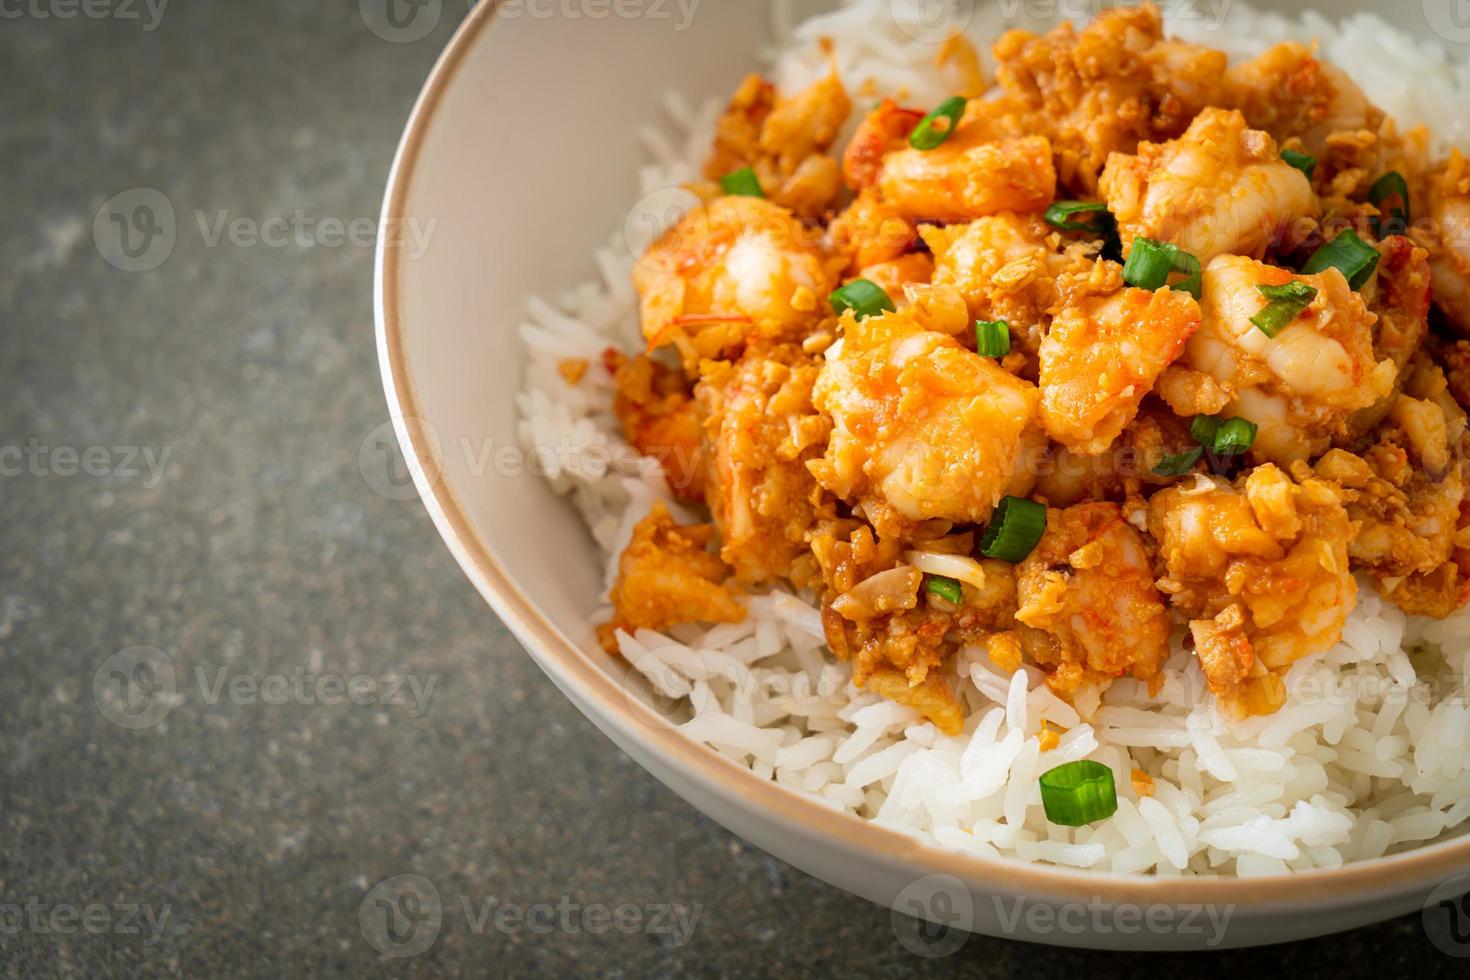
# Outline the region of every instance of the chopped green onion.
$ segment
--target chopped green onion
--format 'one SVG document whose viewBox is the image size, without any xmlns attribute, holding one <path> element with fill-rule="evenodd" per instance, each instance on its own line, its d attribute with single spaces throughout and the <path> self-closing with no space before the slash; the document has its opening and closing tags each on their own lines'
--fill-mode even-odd
<svg viewBox="0 0 1470 980">
<path fill-rule="evenodd" d="M 757 176 L 752 168 L 746 167 L 724 175 L 720 180 L 721 187 L 726 195 L 739 196 L 765 197 Z"/>
<path fill-rule="evenodd" d="M 1377 266 L 1380 256 L 1377 250 L 1365 242 L 1351 229 L 1346 229 L 1331 241 L 1321 246 L 1308 260 L 1302 270 L 1304 274 L 1317 274 L 1330 267 L 1338 269 L 1348 281 L 1351 289 L 1358 290 L 1365 284 Z"/>
<path fill-rule="evenodd" d="M 1316 157 L 1306 153 L 1290 150 L 1286 150 L 1281 153 L 1282 160 L 1302 172 L 1308 180 L 1312 179 L 1317 161 Z"/>
<path fill-rule="evenodd" d="M 921 119 L 910 135 L 909 144 L 916 149 L 925 151 L 934 149 L 941 145 L 952 135 L 965 111 L 967 100 L 963 97 L 957 96 L 945 100 L 935 109 Z M 946 129 L 935 129 L 935 123 L 941 116 L 949 121 Z"/>
<path fill-rule="evenodd" d="M 1087 232 L 1095 234 L 1105 234 L 1112 226 L 1112 217 L 1105 204 L 1100 202 L 1058 201 L 1049 206 L 1044 213 L 1044 219 L 1049 225 L 1062 231 L 1073 232 Z M 1078 214 L 1090 214 L 1094 216 L 1090 221 L 1072 221 L 1072 216 Z"/>
<path fill-rule="evenodd" d="M 1370 188 L 1368 195 L 1369 202 L 1382 211 L 1384 202 L 1396 199 L 1402 205 L 1390 208 L 1388 220 L 1384 221 L 1382 215 L 1374 219 L 1373 223 L 1375 234 L 1380 238 L 1395 234 L 1404 234 L 1408 228 L 1409 218 L 1409 193 L 1406 181 L 1402 174 L 1396 171 L 1390 171 L 1377 179 Z"/>
<path fill-rule="evenodd" d="M 1190 471 L 1203 455 L 1204 449 L 1200 446 L 1183 453 L 1166 455 L 1153 467 L 1152 471 L 1155 475 L 1164 476 L 1180 476 Z"/>
<path fill-rule="evenodd" d="M 1023 560 L 1037 546 L 1046 529 L 1047 508 L 1043 505 L 1027 499 L 1005 495 L 998 505 L 981 537 L 980 550 L 987 557 L 1000 559 L 1014 563 Z"/>
<path fill-rule="evenodd" d="M 1271 301 L 1256 314 L 1249 321 L 1269 337 L 1274 338 L 1289 324 L 1296 320 L 1317 295 L 1317 289 L 1297 280 L 1279 285 L 1258 285 L 1257 289 L 1266 298 Z"/>
<path fill-rule="evenodd" d="M 1118 807 L 1112 770 L 1104 764 L 1091 760 L 1076 760 L 1050 770 L 1040 776 L 1041 797 L 1047 819 L 1054 824 L 1076 827 L 1086 825 L 1113 815 Z"/>
<path fill-rule="evenodd" d="M 1011 345 L 1008 325 L 1006 321 L 976 321 L 977 353 L 985 357 L 1003 357 L 1009 354 Z"/>
<path fill-rule="evenodd" d="M 1257 425 L 1243 418 L 1232 418 L 1222 422 L 1214 436 L 1211 447 L 1214 453 L 1221 456 L 1238 455 L 1247 451 L 1252 445 L 1258 429 Z"/>
<path fill-rule="evenodd" d="M 895 307 L 891 299 L 881 287 L 866 279 L 856 279 L 842 286 L 830 294 L 829 302 L 834 312 L 839 315 L 850 308 L 859 319 L 885 312 L 893 312 Z"/>
<path fill-rule="evenodd" d="M 961 604 L 963 597 L 962 586 L 958 580 L 944 576 L 934 575 L 927 575 L 925 579 L 924 587 L 926 591 L 956 605 Z"/>
<path fill-rule="evenodd" d="M 1202 279 L 1200 263 L 1196 257 L 1172 244 L 1141 237 L 1134 239 L 1123 273 L 1125 282 L 1139 288 L 1156 290 L 1166 286 L 1187 292 L 1198 299 L 1201 293 Z M 1184 273 L 1185 279 L 1169 284 L 1169 276 L 1175 272 Z"/>
<path fill-rule="evenodd" d="M 1217 416 L 1200 414 L 1195 416 L 1191 423 L 1190 434 L 1201 446 L 1212 447 L 1216 435 L 1223 420 Z"/>
</svg>

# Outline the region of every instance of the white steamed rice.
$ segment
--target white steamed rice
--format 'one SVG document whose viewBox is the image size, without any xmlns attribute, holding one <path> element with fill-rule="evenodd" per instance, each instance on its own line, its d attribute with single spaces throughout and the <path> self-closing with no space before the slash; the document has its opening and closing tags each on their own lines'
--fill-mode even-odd
<svg viewBox="0 0 1470 980">
<path fill-rule="evenodd" d="M 1006 677 L 977 649 L 956 656 L 952 680 L 967 710 L 962 735 L 945 737 L 914 711 L 852 687 L 849 668 L 826 653 L 814 598 L 777 591 L 743 599 L 750 615 L 743 623 L 621 635 L 621 652 L 661 697 L 673 700 L 680 730 L 760 775 L 838 809 L 961 851 L 1118 872 L 1263 875 L 1369 859 L 1438 837 L 1470 819 L 1470 773 L 1465 750 L 1470 727 L 1464 680 L 1470 668 L 1470 611 L 1442 621 L 1408 618 L 1365 586 L 1336 648 L 1295 665 L 1288 674 L 1289 704 L 1275 715 L 1232 723 L 1218 713 L 1195 660 L 1176 638 L 1158 698 L 1133 679 L 1116 681 L 1097 704 L 1070 705 L 1050 693 L 1033 667 Z M 552 486 L 571 497 L 608 559 L 608 584 L 633 526 L 666 491 L 658 465 L 629 451 L 611 414 L 612 381 L 598 369 L 569 386 L 556 369 L 565 357 L 599 360 L 609 344 L 630 352 L 641 347 L 629 270 L 662 221 L 690 203 L 680 184 L 696 179 L 721 102 L 690 103 L 671 93 L 668 127 L 642 130 L 652 162 L 639 173 L 642 198 L 620 234 L 596 255 L 600 278 L 573 288 L 555 303 L 532 299 L 521 334 L 529 352 L 525 386 L 519 397 L 521 439 L 549 465 Z M 1295 20 L 1232 3 L 1222 29 L 1203 12 L 1169 19 L 1170 32 L 1246 57 L 1284 39 L 1320 40 L 1323 54 L 1344 69 L 1404 127 L 1431 122 L 1442 145 L 1467 143 L 1470 70 L 1365 14 L 1334 23 L 1312 13 Z M 783 86 L 804 86 L 827 68 L 813 41 L 833 37 L 842 76 L 852 91 L 871 78 L 882 92 L 905 90 L 910 102 L 926 105 L 950 94 L 932 67 L 934 28 L 904 14 L 904 0 L 858 0 L 829 15 L 792 26 L 785 2 L 775 4 L 779 48 L 766 54 L 769 70 Z M 1114 818 L 1078 830 L 1051 825 L 1042 810 L 1037 777 L 1048 768 L 1087 757 L 1113 769 L 1120 805 Z M 999 3 L 975 12 L 967 29 L 983 52 L 1002 27 Z M 1037 734 L 1043 720 L 1066 730 L 1057 748 L 1042 754 Z M 1129 774 L 1137 767 L 1155 779 L 1153 797 L 1135 795 Z"/>
</svg>

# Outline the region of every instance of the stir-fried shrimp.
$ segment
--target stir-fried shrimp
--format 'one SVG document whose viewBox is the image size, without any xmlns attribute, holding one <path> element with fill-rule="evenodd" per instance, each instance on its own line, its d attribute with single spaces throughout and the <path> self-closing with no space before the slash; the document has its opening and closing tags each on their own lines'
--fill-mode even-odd
<svg viewBox="0 0 1470 980">
<path fill-rule="evenodd" d="M 802 583 L 811 570 L 803 538 L 813 518 L 813 496 L 817 489 L 805 463 L 819 455 L 831 424 L 812 408 L 811 395 L 819 367 L 797 346 L 755 344 L 734 364 L 723 362 L 711 367 L 695 389 L 707 432 L 709 508 L 721 535 L 721 554 L 742 582 L 758 582 L 780 577 Z"/>
<path fill-rule="evenodd" d="M 1470 166 L 1459 150 L 1454 150 L 1445 165 L 1429 178 L 1430 215 L 1433 223 L 1430 239 L 1433 296 L 1434 301 L 1456 332 L 1470 338 Z"/>
<path fill-rule="evenodd" d="M 1276 45 L 1254 59 L 1233 66 L 1226 75 L 1226 103 L 1242 112 L 1251 127 L 1269 132 L 1277 141 L 1296 140 L 1304 151 L 1316 158 L 1318 186 L 1331 187 L 1334 193 L 1350 193 L 1367 178 L 1381 148 L 1377 137 L 1385 115 L 1370 103 L 1361 90 L 1343 71 L 1315 57 L 1312 50 L 1304 44 L 1289 42 Z"/>
<path fill-rule="evenodd" d="M 1373 327 L 1373 356 L 1377 359 L 1391 361 L 1395 370 L 1394 385 L 1373 404 L 1356 412 L 1348 419 L 1346 431 L 1335 444 L 1350 447 L 1355 444 L 1387 415 L 1406 375 L 1405 369 L 1410 359 L 1421 347 L 1428 331 L 1431 273 L 1427 251 L 1405 237 L 1394 235 L 1384 239 L 1378 246 L 1381 257 L 1375 274 L 1364 287 L 1363 295 L 1370 311 L 1376 318 Z"/>
<path fill-rule="evenodd" d="M 803 217 L 816 218 L 830 207 L 841 185 L 840 165 L 827 152 L 850 114 L 851 103 L 839 78 L 833 72 L 796 95 L 782 98 L 771 84 L 755 74 L 744 79 L 718 124 L 712 153 L 704 171 L 712 181 L 745 167 L 753 168 L 767 197 Z"/>
<path fill-rule="evenodd" d="M 927 225 L 919 229 L 934 258 L 934 282 L 955 286 L 964 297 L 974 319 L 1006 321 L 1015 348 L 1033 356 L 1039 351 L 1051 308 L 1058 302 L 1057 277 L 1065 273 L 1084 271 L 1090 264 L 1083 246 L 1060 251 L 1060 236 L 1037 216 L 1007 212 L 963 224 L 944 226 Z"/>
<path fill-rule="evenodd" d="M 1041 132 L 1051 137 L 1062 182 L 1084 194 L 1095 190 L 1098 175 L 1112 153 L 1132 152 L 1140 140 L 1159 140 L 1177 136 L 1202 109 L 1220 103 L 1226 58 L 1220 51 L 1164 39 L 1161 18 L 1156 8 L 1146 6 L 1106 11 L 1080 32 L 1065 24 L 1040 37 L 1021 30 L 1007 32 L 994 47 L 999 80 L 1006 92 L 1032 109 Z"/>
<path fill-rule="evenodd" d="M 817 408 L 832 418 L 833 432 L 824 458 L 811 467 L 821 485 L 841 498 L 878 497 L 912 520 L 939 518 L 970 523 L 983 522 L 1003 495 L 1024 495 L 1033 481 L 1034 458 L 1046 444 L 1037 419 L 1037 388 L 960 345 L 951 335 L 924 328 L 902 312 L 858 321 L 847 317 L 841 349 L 829 352 L 812 396 Z"/>
<path fill-rule="evenodd" d="M 845 270 L 851 275 L 868 266 L 897 259 L 910 252 L 920 239 L 919 227 L 893 207 L 883 202 L 874 190 L 861 192 L 833 221 L 828 228 L 830 248 L 849 259 Z"/>
<path fill-rule="evenodd" d="M 722 561 L 707 550 L 716 530 L 710 525 L 677 525 L 665 505 L 656 502 L 651 512 L 635 526 L 631 539 L 620 558 L 618 575 L 610 595 L 614 608 L 613 621 L 600 631 L 600 640 L 609 650 L 616 651 L 615 630 L 662 629 L 681 622 L 740 622 L 747 613 L 723 583 L 730 571 Z"/>
<path fill-rule="evenodd" d="M 1444 374 L 1438 367 L 1422 359 L 1412 366 L 1402 394 L 1397 396 L 1372 445 L 1358 455 L 1335 449 L 1316 462 L 1316 473 L 1343 486 L 1349 515 L 1360 526 L 1348 549 L 1356 566 L 1370 572 L 1379 591 L 1409 611 L 1445 615 L 1470 597 L 1470 581 L 1462 572 L 1463 559 L 1470 558 L 1470 537 L 1462 533 L 1462 526 L 1470 523 L 1470 513 L 1465 514 L 1465 414 L 1449 393 Z"/>
<path fill-rule="evenodd" d="M 835 284 L 828 258 L 821 249 L 818 237 L 777 204 L 756 197 L 722 197 L 689 214 L 648 249 L 634 267 L 633 282 L 639 294 L 642 329 L 650 348 L 672 344 L 678 349 L 687 371 L 692 372 L 700 360 L 738 352 L 748 337 L 761 336 L 771 339 L 799 339 L 822 314 L 820 306 Z"/>
<path fill-rule="evenodd" d="M 1346 551 L 1353 529 L 1337 487 L 1305 472 L 1296 480 L 1269 462 L 1231 483 L 1201 476 L 1158 492 L 1149 501 L 1149 531 L 1158 544 L 1166 574 L 1159 587 L 1171 595 L 1171 605 L 1189 617 L 1197 655 L 1212 690 L 1243 713 L 1259 714 L 1277 709 L 1284 695 L 1278 674 L 1296 660 L 1328 648 L 1340 638 L 1342 626 L 1357 600 Z"/>
<path fill-rule="evenodd" d="M 1260 427 L 1251 452 L 1261 459 L 1284 463 L 1322 453 L 1354 412 L 1370 406 L 1390 391 L 1396 373 L 1392 360 L 1377 361 L 1373 347 L 1373 315 L 1335 267 L 1314 275 L 1301 275 L 1240 256 L 1220 256 L 1204 270 L 1201 306 L 1204 322 L 1185 350 L 1184 363 L 1232 387 L 1234 392 L 1224 414 L 1246 418 Z M 1295 280 L 1314 288 L 1317 294 L 1298 316 L 1272 338 L 1250 321 L 1269 303 L 1257 287 L 1286 284 Z"/>
<path fill-rule="evenodd" d="M 1122 508 L 1114 502 L 1092 502 L 1048 511 L 1046 531 L 1038 545 L 1016 571 L 1020 607 L 1015 617 L 1023 626 L 1022 644 L 1048 673 L 1048 683 L 1059 692 L 1073 692 L 1083 683 L 1100 683 L 1128 673 L 1144 681 L 1154 679 L 1167 653 L 1170 622 L 1161 593 L 1155 587 L 1150 555 L 1143 536 L 1124 519 Z M 1045 635 L 1040 637 L 1024 635 L 1028 629 Z"/>
<path fill-rule="evenodd" d="M 1281 159 L 1275 141 L 1263 131 L 1248 129 L 1240 112 L 1213 108 L 1201 112 L 1181 137 L 1165 143 L 1140 143 L 1136 156 L 1120 153 L 1110 156 L 1099 186 L 1127 247 L 1138 236 L 1174 243 L 1207 265 L 1217 255 L 1230 254 L 1261 258 L 1282 224 L 1314 214 L 1317 200 L 1305 175 Z"/>
<path fill-rule="evenodd" d="M 962 103 L 915 106 L 877 76 L 860 91 L 868 110 L 844 144 L 851 101 L 835 72 L 787 96 L 756 75 L 744 79 L 721 119 L 696 195 L 706 202 L 639 256 L 632 271 L 646 351 L 604 357 L 614 376 L 614 413 L 635 450 L 661 460 L 671 492 L 711 522 L 680 528 L 662 507 L 638 525 L 619 565 L 611 629 L 732 621 L 773 598 L 741 599 L 736 590 L 785 590 L 812 604 L 829 652 L 850 665 L 853 684 L 918 710 L 943 734 L 964 734 L 977 695 L 953 659 L 964 649 L 1007 670 L 1043 671 L 1050 687 L 1086 716 L 1103 686 L 1131 674 L 1142 697 L 1176 681 L 1162 666 L 1185 643 L 1227 714 L 1266 714 L 1285 703 L 1284 671 L 1341 640 L 1360 578 L 1409 614 L 1446 617 L 1470 601 L 1470 167 L 1458 152 L 1436 163 L 1427 127 L 1401 131 L 1311 47 L 1284 43 L 1228 70 L 1224 53 L 1165 37 L 1158 11 L 1149 5 L 1100 13 L 1086 28 L 1007 33 L 995 46 L 997 90 L 962 37 L 941 45 L 938 60 Z M 722 197 L 711 182 L 749 166 L 760 188 L 732 181 Z M 1398 228 L 1385 219 L 1406 210 L 1432 227 Z M 585 352 L 569 351 L 569 384 L 587 371 Z"/>
<path fill-rule="evenodd" d="M 876 186 L 884 199 L 905 215 L 914 219 L 944 222 L 961 222 L 1004 211 L 1030 211 L 1045 207 L 1054 197 L 1056 180 L 1049 141 L 1045 137 L 1029 136 L 992 140 L 987 127 L 967 116 L 943 145 L 930 151 L 904 147 L 885 156 Z"/>
<path fill-rule="evenodd" d="M 1118 264 L 1099 260 L 1087 274 L 1064 277 L 1060 282 L 1061 301 L 1040 349 L 1041 414 L 1048 436 L 1071 451 L 1094 454 L 1105 451 L 1134 417 L 1145 394 L 1149 393 L 1160 373 L 1179 356 L 1200 324 L 1200 307 L 1188 293 L 1166 289 L 1154 291 L 1125 287 Z"/>
</svg>

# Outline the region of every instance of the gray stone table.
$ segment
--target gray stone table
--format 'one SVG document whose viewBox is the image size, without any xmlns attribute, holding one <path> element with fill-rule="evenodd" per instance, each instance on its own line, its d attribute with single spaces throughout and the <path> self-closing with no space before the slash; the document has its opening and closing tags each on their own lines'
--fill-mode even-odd
<svg viewBox="0 0 1470 980">
<path fill-rule="evenodd" d="M 888 912 L 816 881 L 736 839 L 660 786 L 615 749 L 553 689 L 464 580 L 418 504 L 375 495 L 358 472 L 358 447 L 386 417 L 371 332 L 371 248 L 334 240 L 334 226 L 375 220 L 390 157 L 414 95 L 465 6 L 448 0 L 435 30 L 411 44 L 383 41 L 352 1 L 8 0 L 0 5 L 0 467 L 0 973 L 11 976 L 556 975 L 955 975 L 1044 977 L 1255 974 L 1464 976 L 1464 965 L 1429 944 L 1416 916 L 1292 947 L 1150 962 L 973 937 L 953 956 L 924 960 L 899 944 Z M 412 958 L 382 957 L 359 919 L 402 897 L 373 888 L 403 873 L 432 881 L 444 907 L 434 944 Z M 125 191 L 133 217 L 127 254 L 103 204 Z M 700 912 L 689 936 L 654 922 L 660 906 Z M 626 930 L 583 930 L 579 915 L 622 907 Z M 165 206 L 175 211 L 173 247 L 149 232 L 163 227 Z M 390 697 L 390 674 L 421 684 Z"/>
</svg>

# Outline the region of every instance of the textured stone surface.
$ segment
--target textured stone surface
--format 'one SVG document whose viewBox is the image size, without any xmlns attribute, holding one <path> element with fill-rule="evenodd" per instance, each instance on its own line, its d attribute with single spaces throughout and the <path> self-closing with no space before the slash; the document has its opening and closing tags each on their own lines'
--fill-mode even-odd
<svg viewBox="0 0 1470 980">
<path fill-rule="evenodd" d="M 656 784 L 596 733 L 533 666 L 460 575 L 418 504 L 375 496 L 357 470 L 358 446 L 385 417 L 371 334 L 371 255 L 368 247 L 209 241 L 218 218 L 374 219 L 392 151 L 415 92 L 464 5 L 448 1 L 436 30 L 414 43 L 389 43 L 367 28 L 355 3 L 175 1 L 151 32 L 142 20 L 36 17 L 64 6 L 42 2 L 0 22 L 4 236 L 0 238 L 0 447 L 30 448 L 24 473 L 0 478 L 0 902 L 49 908 L 0 912 L 0 973 L 17 976 L 362 974 L 385 967 L 408 975 L 923 974 L 986 976 L 1247 975 L 1285 970 L 1298 974 L 1464 975 L 1425 940 L 1416 916 L 1294 947 L 1167 962 L 1063 951 L 974 937 L 955 955 L 928 962 L 898 944 L 887 912 L 815 881 L 729 835 Z M 470 910 L 541 903 L 703 907 L 691 939 L 656 933 L 476 930 Z M 366 939 L 358 914 L 375 883 L 401 873 L 431 879 L 446 909 L 435 945 L 414 958 L 384 961 Z M 138 186 L 158 190 L 176 210 L 177 242 L 153 271 L 120 271 L 94 247 L 93 216 L 112 195 Z M 407 705 L 308 704 L 269 678 L 407 675 L 435 686 L 422 713 Z M 92 905 L 97 935 L 48 907 Z M 115 694 L 156 692 L 136 716 Z M 61 447 L 94 451 L 85 474 Z M 113 654 L 138 645 L 159 649 L 136 662 Z"/>
</svg>

